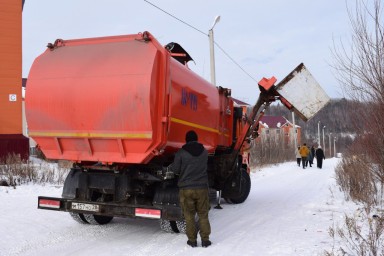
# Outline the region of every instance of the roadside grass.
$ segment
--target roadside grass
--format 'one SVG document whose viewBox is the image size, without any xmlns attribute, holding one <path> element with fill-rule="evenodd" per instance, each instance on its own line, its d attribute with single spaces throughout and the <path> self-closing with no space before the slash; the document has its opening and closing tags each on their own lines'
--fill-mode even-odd
<svg viewBox="0 0 384 256">
<path fill-rule="evenodd" d="M 32 183 L 33 184 L 47 184 L 45 183 L 53 184 L 62 185 L 71 167 L 71 163 L 66 161 L 51 161 L 51 162 L 34 157 L 30 157 L 29 160 L 23 160 L 18 156 L 14 154 L 9 154 L 5 158 L 0 160 L 0 186 L 12 186 L 15 188 L 20 185 Z"/>
</svg>

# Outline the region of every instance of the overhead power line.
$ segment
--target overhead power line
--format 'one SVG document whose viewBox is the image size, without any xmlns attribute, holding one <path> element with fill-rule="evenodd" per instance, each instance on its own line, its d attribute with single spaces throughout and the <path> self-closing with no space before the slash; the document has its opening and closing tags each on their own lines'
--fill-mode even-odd
<svg viewBox="0 0 384 256">
<path fill-rule="evenodd" d="M 217 47 L 234 63 L 236 65 L 247 75 L 253 80 L 257 83 L 259 82 L 253 77 L 239 64 L 221 47 L 218 43 L 214 42 Z"/>
<path fill-rule="evenodd" d="M 152 3 L 147 0 L 144 0 L 144 1 L 163 12 L 180 22 L 186 25 L 204 35 L 208 36 L 208 34 L 199 29 L 184 21 L 178 18 L 174 15 L 166 11 Z M 224 54 L 225 55 L 239 68 L 248 76 L 257 83 L 259 82 L 253 77 L 238 63 L 215 41 L 214 42 L 214 43 Z"/>
<path fill-rule="evenodd" d="M 209 36 L 207 35 L 209 34 L 205 33 L 197 28 L 180 19 L 166 11 L 157 6 L 150 2 L 146 0 L 144 0 L 144 1 L 158 9 L 170 16 L 179 21 L 190 27 L 199 32 L 203 34 Z"/>
</svg>

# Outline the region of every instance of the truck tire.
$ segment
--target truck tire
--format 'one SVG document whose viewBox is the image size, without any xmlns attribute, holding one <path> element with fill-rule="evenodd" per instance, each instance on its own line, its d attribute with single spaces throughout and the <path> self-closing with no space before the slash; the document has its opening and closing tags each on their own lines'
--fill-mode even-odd
<svg viewBox="0 0 384 256">
<path fill-rule="evenodd" d="M 184 233 L 185 235 L 186 231 L 186 222 L 184 219 L 180 221 L 176 221 L 176 223 L 179 233 Z M 196 215 L 195 219 L 195 223 L 196 231 L 199 232 L 200 228 L 198 220 L 199 220 L 198 216 Z"/>
<path fill-rule="evenodd" d="M 84 214 L 81 213 L 69 212 L 70 216 L 77 222 L 81 224 L 89 224 L 89 222 L 85 219 Z"/>
<path fill-rule="evenodd" d="M 179 229 L 178 229 L 176 221 L 173 221 L 161 219 L 160 222 L 160 226 L 161 230 L 162 230 L 169 233 L 179 233 Z"/>
<path fill-rule="evenodd" d="M 84 214 L 84 217 L 87 222 L 94 225 L 103 225 L 109 223 L 113 218 L 113 216 L 106 216 L 98 215 L 88 214 Z"/>
<path fill-rule="evenodd" d="M 160 224 L 161 230 L 162 230 L 169 233 L 186 233 L 186 224 L 185 220 L 176 221 L 172 221 L 160 219 Z M 197 226 L 197 230 L 199 230 L 198 227 L 198 223 Z"/>
<path fill-rule="evenodd" d="M 241 182 L 241 188 L 240 195 L 236 197 L 232 198 L 228 198 L 229 201 L 234 204 L 239 204 L 244 202 L 247 198 L 250 192 L 251 186 L 251 182 L 250 177 L 246 170 L 245 169 L 241 169 L 242 174 L 240 184 Z"/>
<path fill-rule="evenodd" d="M 182 221 L 176 221 L 176 225 L 179 233 L 186 233 L 186 221 L 184 220 L 180 220 Z"/>
</svg>

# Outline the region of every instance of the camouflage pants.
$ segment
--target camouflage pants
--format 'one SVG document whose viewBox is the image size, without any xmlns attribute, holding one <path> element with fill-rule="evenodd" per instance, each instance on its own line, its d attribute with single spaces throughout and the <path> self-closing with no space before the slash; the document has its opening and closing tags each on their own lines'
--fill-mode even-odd
<svg viewBox="0 0 384 256">
<path fill-rule="evenodd" d="M 180 202 L 186 222 L 186 233 L 189 241 L 196 241 L 197 237 L 197 231 L 195 219 L 196 213 L 199 219 L 198 222 L 200 230 L 200 236 L 202 240 L 209 240 L 209 236 L 211 232 L 211 229 L 208 217 L 208 213 L 210 208 L 208 189 L 180 189 L 179 194 Z"/>
</svg>

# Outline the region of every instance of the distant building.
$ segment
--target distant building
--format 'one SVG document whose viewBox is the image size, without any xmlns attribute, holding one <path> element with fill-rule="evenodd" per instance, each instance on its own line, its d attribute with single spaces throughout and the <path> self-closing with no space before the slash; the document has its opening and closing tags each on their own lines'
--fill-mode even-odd
<svg viewBox="0 0 384 256">
<path fill-rule="evenodd" d="M 294 140 L 296 136 L 297 141 L 297 145 L 301 145 L 301 127 L 296 125 L 296 129 L 294 129 L 293 124 L 284 117 L 282 116 L 263 116 L 259 123 L 259 127 L 258 134 L 259 132 L 259 137 L 262 143 L 266 141 L 275 142 L 276 144 L 280 144 L 285 147 L 292 146 L 296 145 Z"/>
<path fill-rule="evenodd" d="M 249 104 L 240 100 L 233 98 L 232 97 L 234 104 L 235 107 L 241 107 L 243 110 L 244 115 L 246 112 L 247 114 L 247 108 L 251 107 L 250 106 Z"/>
<path fill-rule="evenodd" d="M 258 132 L 259 134 L 259 141 L 264 142 L 269 139 L 269 141 L 273 141 L 277 144 L 281 143 L 281 145 L 286 147 L 295 145 L 295 136 L 296 138 L 297 145 L 301 145 L 301 127 L 297 125 L 295 130 L 292 123 L 282 116 L 263 116 L 259 123 L 259 128 Z M 236 107 L 243 107 L 243 113 L 246 113 L 248 108 L 252 105 L 237 99 L 233 98 Z"/>
<path fill-rule="evenodd" d="M 22 159 L 28 159 L 29 155 L 29 151 L 28 138 L 22 135 L 22 102 L 21 98 L 22 56 L 22 1 L 12 1 L 0 1 L 0 8 L 1 12 L 0 19 L 0 33 L 1 37 L 0 44 L 0 114 L 0 162 L 11 154 L 19 155 Z"/>
<path fill-rule="evenodd" d="M 232 98 L 234 102 L 237 106 L 243 107 L 243 106 L 247 107 L 251 105 L 247 103 L 237 99 L 233 98 Z"/>
</svg>

